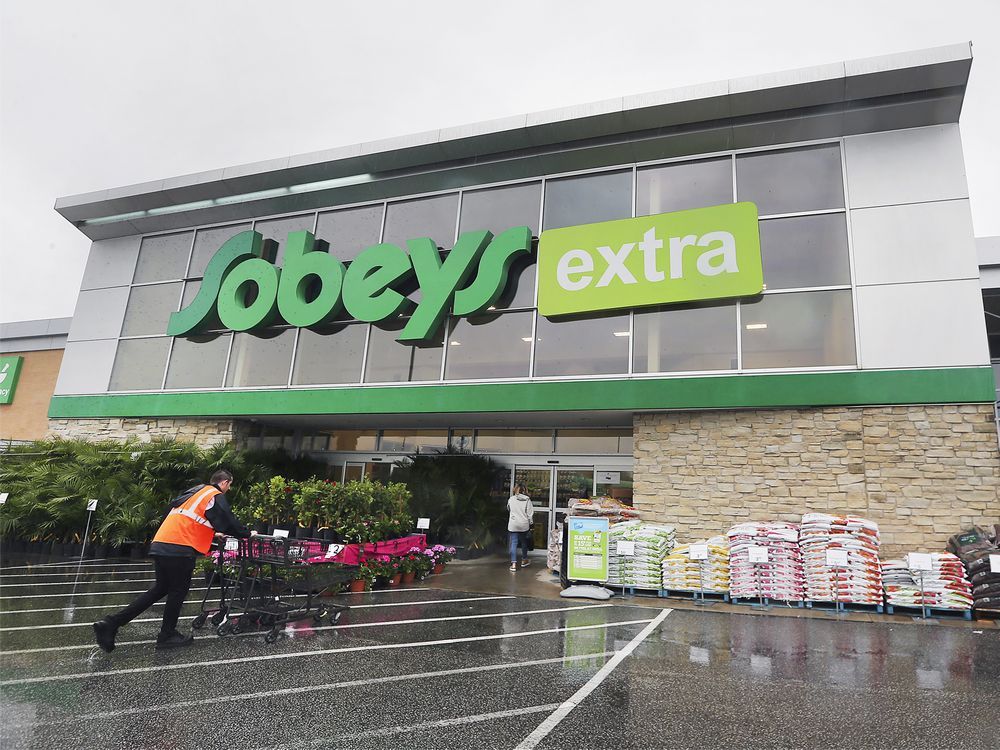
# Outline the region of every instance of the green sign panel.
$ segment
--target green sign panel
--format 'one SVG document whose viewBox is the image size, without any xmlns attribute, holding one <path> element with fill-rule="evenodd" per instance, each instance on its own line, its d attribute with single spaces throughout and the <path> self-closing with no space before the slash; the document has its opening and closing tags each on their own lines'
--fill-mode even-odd
<svg viewBox="0 0 1000 750">
<path fill-rule="evenodd" d="M 4 405 L 12 403 L 18 381 L 23 360 L 22 356 L 2 356 L 0 359 L 0 404 Z"/>
<path fill-rule="evenodd" d="M 656 215 L 544 231 L 540 237 L 538 255 L 538 309 L 546 317 L 694 301 L 757 295 L 764 289 L 756 204 L 744 202 Z"/>
<path fill-rule="evenodd" d="M 565 520 L 569 524 L 568 533 L 567 560 L 567 578 L 571 581 L 583 581 L 606 582 L 608 577 L 608 535 L 609 523 L 607 518 L 583 517 L 570 517 Z"/>
<path fill-rule="evenodd" d="M 443 260 L 434 240 L 425 237 L 406 241 L 408 251 L 388 242 L 367 248 L 347 267 L 308 231 L 289 233 L 282 267 L 275 266 L 268 256 L 274 244 L 264 242 L 261 233 L 246 230 L 225 242 L 209 262 L 198 295 L 186 308 L 170 316 L 167 333 L 172 336 L 190 335 L 219 324 L 237 332 L 283 322 L 296 327 L 308 327 L 330 321 L 344 310 L 359 321 L 378 322 L 404 313 L 411 316 L 397 339 L 403 342 L 421 342 L 433 337 L 450 310 L 459 317 L 485 311 L 498 299 L 506 286 L 508 271 L 515 258 L 531 251 L 532 236 L 529 227 L 515 227 L 495 236 L 489 231 L 464 232 Z M 400 289 L 411 288 L 414 277 L 421 291 L 420 301 L 414 304 Z"/>
</svg>

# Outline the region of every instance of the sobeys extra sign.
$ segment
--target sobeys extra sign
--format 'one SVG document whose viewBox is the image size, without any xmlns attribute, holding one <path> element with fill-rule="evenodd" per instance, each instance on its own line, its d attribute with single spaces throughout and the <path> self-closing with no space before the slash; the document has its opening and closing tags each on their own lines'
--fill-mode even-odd
<svg viewBox="0 0 1000 750">
<path fill-rule="evenodd" d="M 402 342 L 420 342 L 434 337 L 448 313 L 465 317 L 486 311 L 503 294 L 512 262 L 532 249 L 531 229 L 522 225 L 495 235 L 488 231 L 464 232 L 443 260 L 433 238 L 408 239 L 405 249 L 387 242 L 367 248 L 347 266 L 328 252 L 309 231 L 288 234 L 281 268 L 263 256 L 266 246 L 260 233 L 249 231 L 234 236 L 221 246 L 207 266 L 199 293 L 187 307 L 169 317 L 168 336 L 189 335 L 216 325 L 216 317 L 226 329 L 244 331 L 284 322 L 295 327 L 310 327 L 334 320 L 345 310 L 354 319 L 373 323 L 408 314 L 409 318 L 397 339 Z M 538 305 L 541 315 L 555 316 L 759 294 L 763 287 L 756 205 L 742 203 L 544 231 L 538 244 Z M 415 277 L 421 293 L 419 302 L 412 302 L 404 293 Z"/>
</svg>

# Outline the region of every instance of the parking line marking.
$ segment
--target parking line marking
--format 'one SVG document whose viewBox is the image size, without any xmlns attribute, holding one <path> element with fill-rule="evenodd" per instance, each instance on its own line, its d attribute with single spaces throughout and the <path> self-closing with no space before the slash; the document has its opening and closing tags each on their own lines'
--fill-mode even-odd
<svg viewBox="0 0 1000 750">
<path fill-rule="evenodd" d="M 563 703 L 514 749 L 517 750 L 532 750 L 578 705 L 601 684 L 608 675 L 626 658 L 659 626 L 672 610 L 664 609 L 623 648 L 616 653 L 591 679 Z"/>
<path fill-rule="evenodd" d="M 472 615 L 449 616 L 434 618 L 426 618 L 364 623 L 347 623 L 335 625 L 309 627 L 306 634 L 320 631 L 426 623 L 441 622 L 457 620 L 482 619 L 521 615 L 570 611 L 587 609 L 608 608 L 615 606 L 607 604 L 595 604 L 513 612 L 491 613 Z M 95 643 L 88 644 L 0 651 L 0 656 L 62 651 L 96 649 Z M 116 647 L 139 645 L 147 645 L 156 643 L 155 639 L 117 642 Z M 245 637 L 260 636 L 264 634 L 265 630 L 256 630 L 232 635 L 227 637 Z M 299 630 L 286 627 L 283 632 L 295 634 Z"/>
<path fill-rule="evenodd" d="M 22 595 L 6 596 L 0 597 L 0 602 L 16 599 L 39 598 L 72 597 L 78 597 L 109 596 L 145 593 L 148 589 L 141 590 L 86 592 L 63 592 L 29 595 Z M 192 588 L 188 591 L 205 591 L 206 587 Z"/>
<path fill-rule="evenodd" d="M 53 567 L 71 567 L 75 568 L 80 567 L 86 568 L 109 567 L 118 568 L 127 567 L 152 566 L 153 562 L 125 563 L 101 563 L 94 561 L 81 563 L 75 562 L 51 563 L 32 565 L 11 566 L 6 568 L 0 568 L 0 573 L 11 570 L 42 570 Z"/>
<path fill-rule="evenodd" d="M 8 610 L 0 611 L 0 617 L 11 614 L 24 613 L 53 612 L 62 612 L 89 609 L 106 609 L 111 605 L 86 605 L 86 606 L 54 608 Z M 428 587 L 409 587 L 405 589 L 384 589 L 366 592 L 341 592 L 337 595 L 356 595 L 397 593 L 433 590 Z M 153 606 L 162 606 L 163 602 L 156 602 Z M 198 604 L 195 600 L 185 604 Z M 193 590 L 205 590 L 203 589 L 190 589 Z M 88 594 L 81 594 L 82 597 Z"/>
<path fill-rule="evenodd" d="M 448 727 L 493 720 L 503 718 L 541 713 L 558 708 L 559 704 L 545 704 L 540 705 L 461 717 L 424 722 L 412 725 L 374 729 L 325 739 L 310 741 L 306 744 L 314 746 L 326 743 L 331 740 L 346 740 L 373 737 L 387 736 L 423 730 Z M 278 746 L 276 750 L 302 746 L 299 744 L 295 746 L 287 745 Z"/>
<path fill-rule="evenodd" d="M 211 661 L 189 662 L 96 672 L 76 673 L 0 681 L 0 686 L 6 686 L 66 681 L 92 678 L 113 677 L 121 675 L 171 671 L 201 667 L 214 667 L 225 665 L 329 655 L 333 654 L 402 649 L 520 638 L 559 633 L 609 628 L 652 623 L 652 619 L 642 619 L 583 626 L 563 627 L 494 635 L 385 644 L 378 644 L 306 651 L 284 654 L 270 654 Z M 666 615 L 662 613 L 657 619 L 661 619 Z"/>
<path fill-rule="evenodd" d="M 144 572 L 146 571 L 90 571 L 85 568 L 80 570 L 68 572 L 56 572 L 38 571 L 31 573 L 25 573 L 4 575 L 0 575 L 0 583 L 10 578 L 39 577 L 91 575 L 98 575 L 102 576 L 122 574 L 123 575 L 128 574 L 129 575 Z"/>
<path fill-rule="evenodd" d="M 479 666 L 418 673 L 411 673 L 391 676 L 264 691 L 253 693 L 228 695 L 156 705 L 87 714 L 59 719 L 46 719 L 45 723 L 50 724 L 110 718 L 224 703 L 229 703 L 298 694 L 382 684 L 428 678 L 444 677 L 453 675 L 486 672 L 602 658 L 614 655 L 614 650 L 587 654 Z M 33 725 L 27 724 L 7 724 L 8 727 Z M 551 709 L 559 705 L 552 704 Z"/>
<path fill-rule="evenodd" d="M 73 586 L 78 584 L 71 582 L 47 582 L 45 583 L 36 583 L 0 584 L 0 589 L 23 587 L 56 586 Z M 137 582 L 148 582 L 157 580 L 155 578 L 135 579 L 130 579 L 111 581 L 85 581 L 81 583 L 84 585 L 95 585 L 100 584 L 104 585 L 113 584 L 119 584 Z"/>
<path fill-rule="evenodd" d="M 427 604 L 479 601 L 517 598 L 514 596 L 486 596 L 482 597 L 455 598 L 432 600 L 421 600 L 404 602 L 352 605 L 350 609 L 360 609 L 405 606 L 421 606 Z M 93 623 L 87 622 L 79 623 L 65 623 L 4 627 L 0 627 L 0 632 L 12 632 L 16 631 L 79 627 L 89 627 Z M 161 618 L 132 619 L 132 623 L 158 622 Z M 178 620 L 187 620 L 194 619 L 197 615 L 181 616 Z"/>
</svg>

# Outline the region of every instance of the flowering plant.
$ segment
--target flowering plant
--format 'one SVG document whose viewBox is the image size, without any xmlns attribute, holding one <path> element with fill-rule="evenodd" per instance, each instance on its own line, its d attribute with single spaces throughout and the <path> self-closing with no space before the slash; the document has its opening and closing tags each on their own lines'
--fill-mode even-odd
<svg viewBox="0 0 1000 750">
<path fill-rule="evenodd" d="M 434 565 L 443 565 L 449 562 L 454 558 L 456 551 L 455 547 L 453 547 L 437 544 L 430 548 L 434 557 Z"/>
<path fill-rule="evenodd" d="M 365 565 L 374 572 L 376 578 L 380 578 L 389 579 L 402 572 L 399 558 L 395 556 L 383 555 L 379 555 L 366 561 Z"/>
</svg>

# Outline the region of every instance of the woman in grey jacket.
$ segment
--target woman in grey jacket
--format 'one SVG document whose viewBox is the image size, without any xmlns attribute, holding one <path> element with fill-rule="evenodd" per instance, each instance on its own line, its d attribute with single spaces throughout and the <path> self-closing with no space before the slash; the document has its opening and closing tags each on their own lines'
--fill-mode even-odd
<svg viewBox="0 0 1000 750">
<path fill-rule="evenodd" d="M 514 487 L 514 494 L 507 500 L 507 506 L 509 513 L 508 530 L 509 534 L 510 570 L 513 572 L 517 570 L 517 552 L 520 545 L 522 552 L 522 560 L 521 567 L 527 567 L 530 563 L 528 556 L 527 536 L 532 523 L 534 509 L 531 500 L 527 495 L 525 485 L 517 482 Z"/>
</svg>

